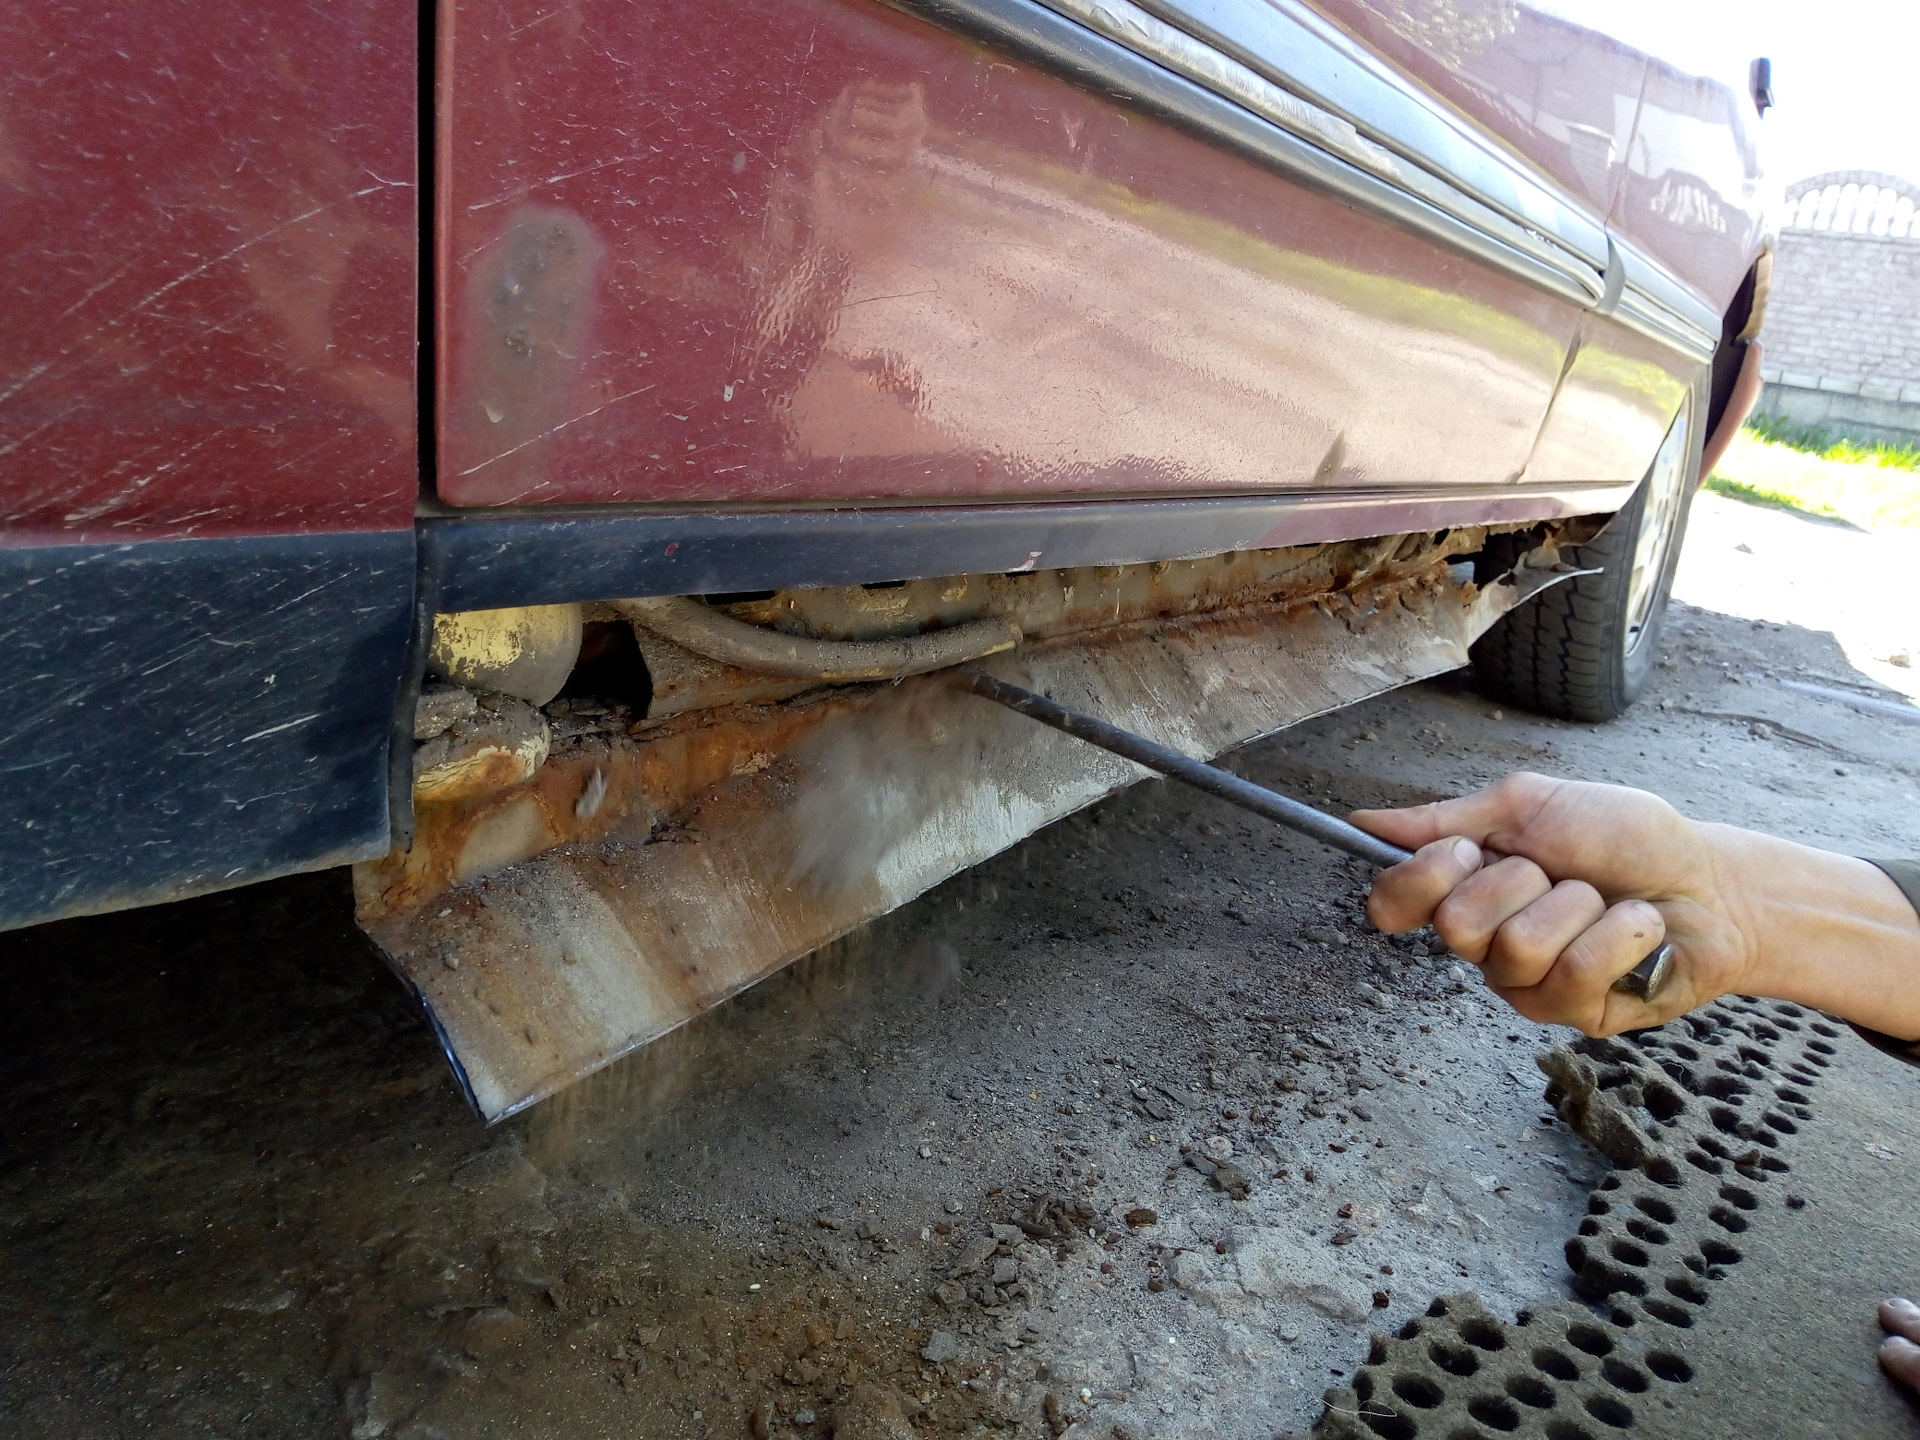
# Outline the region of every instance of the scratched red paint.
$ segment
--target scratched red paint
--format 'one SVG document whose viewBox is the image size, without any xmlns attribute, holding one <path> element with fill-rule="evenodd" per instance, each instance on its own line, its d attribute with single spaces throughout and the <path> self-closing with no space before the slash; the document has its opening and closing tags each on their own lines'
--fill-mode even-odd
<svg viewBox="0 0 1920 1440">
<path fill-rule="evenodd" d="M 212 0 L 189 7 L 26 0 L 7 9 L 8 61 L 0 70 L 0 251 L 9 258 L 0 311 L 0 529 L 6 541 L 381 529 L 409 525 L 419 478 L 415 442 L 417 18 L 408 7 L 363 0 L 276 7 Z"/>
<path fill-rule="evenodd" d="M 1326 485 L 1485 484 L 1518 476 L 1545 413 L 1576 320 L 1572 307 L 1285 181 L 1247 161 L 870 0 L 741 0 L 725 13 L 683 0 L 456 0 L 442 34 L 444 83 L 439 498 L 456 504 L 1208 492 Z M 1645 454 L 1596 455 L 1592 479 L 1637 479 Z"/>
<path fill-rule="evenodd" d="M 1729 304 L 1756 254 L 1764 224 L 1758 125 L 1738 75 L 1703 78 L 1686 74 L 1605 32 L 1623 18 L 1607 0 L 1557 0 L 1551 7 L 1522 4 L 1445 7 L 1420 0 L 1277 0 L 1282 9 L 1318 11 L 1410 78 L 1436 94 L 1546 172 L 1620 236 L 1644 248 L 1722 308 Z M 1744 68 L 1742 39 L 1732 18 L 1715 55 L 1720 70 Z"/>
</svg>

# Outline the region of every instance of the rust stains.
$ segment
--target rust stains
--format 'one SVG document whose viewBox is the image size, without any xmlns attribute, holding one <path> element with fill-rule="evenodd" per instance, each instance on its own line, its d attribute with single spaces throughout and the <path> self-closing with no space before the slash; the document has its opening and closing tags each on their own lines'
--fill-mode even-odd
<svg viewBox="0 0 1920 1440">
<path fill-rule="evenodd" d="M 421 808 L 414 849 L 356 869 L 360 919 L 428 1004 L 481 1114 L 494 1120 L 550 1094 L 871 918 L 1142 775 L 1140 768 L 967 695 L 935 675 L 693 715 L 567 745 L 526 784 L 501 794 Z M 1466 662 L 1468 644 L 1514 595 L 1510 586 L 1477 589 L 1431 559 L 1421 571 L 1339 594 L 1317 594 L 1045 639 L 984 663 L 988 669 L 1196 756 L 1207 756 L 1295 721 Z"/>
</svg>

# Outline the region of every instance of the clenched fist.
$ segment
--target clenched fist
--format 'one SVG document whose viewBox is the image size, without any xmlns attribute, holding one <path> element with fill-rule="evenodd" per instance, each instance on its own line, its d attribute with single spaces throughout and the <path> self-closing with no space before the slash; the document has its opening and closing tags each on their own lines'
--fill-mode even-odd
<svg viewBox="0 0 1920 1440">
<path fill-rule="evenodd" d="M 1656 1025 L 1731 991 L 1801 1001 L 1906 1039 L 1920 1035 L 1920 918 L 1888 876 L 1869 863 L 1745 831 L 1689 820 L 1663 800 L 1646 792 L 1520 772 L 1469 796 L 1406 809 L 1357 811 L 1354 824 L 1417 852 L 1375 879 L 1369 915 L 1382 931 L 1403 931 L 1431 923 L 1456 953 L 1481 966 L 1494 991 L 1526 1017 L 1601 1035 Z M 1610 987 L 1665 939 L 1674 944 L 1674 971 L 1652 1004 Z"/>
</svg>

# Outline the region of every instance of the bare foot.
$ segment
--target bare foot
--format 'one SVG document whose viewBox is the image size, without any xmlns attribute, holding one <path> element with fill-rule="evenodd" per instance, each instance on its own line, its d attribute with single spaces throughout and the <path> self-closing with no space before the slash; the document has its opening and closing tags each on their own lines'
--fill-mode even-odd
<svg viewBox="0 0 1920 1440">
<path fill-rule="evenodd" d="M 1920 1306 L 1903 1297 L 1884 1300 L 1878 1307 L 1878 1318 L 1888 1335 L 1878 1350 L 1879 1363 L 1889 1376 L 1912 1389 L 1920 1390 Z"/>
</svg>

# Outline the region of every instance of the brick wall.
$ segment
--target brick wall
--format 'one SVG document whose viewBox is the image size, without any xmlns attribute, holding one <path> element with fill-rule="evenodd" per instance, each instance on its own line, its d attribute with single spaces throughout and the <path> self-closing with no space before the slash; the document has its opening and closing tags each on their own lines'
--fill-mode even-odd
<svg viewBox="0 0 1920 1440">
<path fill-rule="evenodd" d="M 1807 229 L 1784 229 L 1779 236 L 1771 301 L 1762 332 L 1766 369 L 1786 385 L 1829 389 L 1836 381 L 1872 398 L 1920 402 L 1920 240 Z"/>
</svg>

